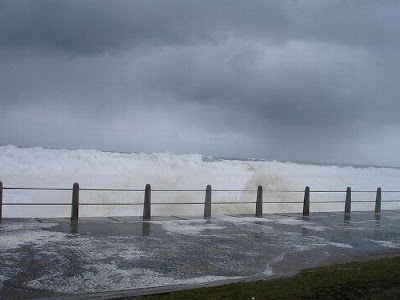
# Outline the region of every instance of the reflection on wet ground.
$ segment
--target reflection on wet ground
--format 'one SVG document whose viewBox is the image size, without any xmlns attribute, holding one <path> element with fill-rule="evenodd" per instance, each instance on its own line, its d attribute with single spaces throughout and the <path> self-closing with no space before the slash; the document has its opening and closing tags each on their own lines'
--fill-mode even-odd
<svg viewBox="0 0 400 300">
<path fill-rule="evenodd" d="M 249 216 L 215 216 L 209 220 L 181 217 L 166 217 L 144 221 L 137 217 L 83 218 L 73 224 L 67 219 L 5 219 L 0 227 L 0 294 L 6 299 L 38 298 L 52 296 L 181 284 L 201 283 L 210 281 L 291 275 L 304 268 L 352 258 L 400 252 L 400 211 L 385 211 L 379 217 L 370 212 L 356 212 L 347 217 L 340 213 L 313 213 L 308 219 L 296 214 L 265 215 L 262 219 Z"/>
</svg>

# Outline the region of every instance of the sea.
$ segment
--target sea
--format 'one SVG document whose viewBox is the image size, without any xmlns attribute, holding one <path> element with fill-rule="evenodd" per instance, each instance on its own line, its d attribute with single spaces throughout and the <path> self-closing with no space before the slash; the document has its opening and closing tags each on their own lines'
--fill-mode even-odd
<svg viewBox="0 0 400 300">
<path fill-rule="evenodd" d="M 271 161 L 252 159 L 237 159 L 190 154 L 181 155 L 166 153 L 123 153 L 81 149 L 77 150 L 36 148 L 24 148 L 11 145 L 0 146 L 0 179 L 3 183 L 3 218 L 27 217 L 40 218 L 70 217 L 71 213 L 72 186 L 76 181 L 80 185 L 80 216 L 87 217 L 126 216 L 141 216 L 143 212 L 144 189 L 146 184 L 151 184 L 152 215 L 203 215 L 206 185 L 212 185 L 212 214 L 253 214 L 255 210 L 256 190 L 260 184 L 263 188 L 263 213 L 301 213 L 305 187 L 310 186 L 311 211 L 343 211 L 346 187 L 352 187 L 352 211 L 373 211 L 377 187 L 382 189 L 382 210 L 400 209 L 400 194 L 400 168 L 394 167 L 342 165 Z M 65 190 L 34 190 L 13 188 L 40 188 Z M 114 191 L 98 190 L 95 189 L 111 189 Z M 43 205 L 30 205 L 38 202 Z M 133 191 L 115 191 L 120 189 Z M 21 205 L 6 205 L 17 203 Z"/>
</svg>

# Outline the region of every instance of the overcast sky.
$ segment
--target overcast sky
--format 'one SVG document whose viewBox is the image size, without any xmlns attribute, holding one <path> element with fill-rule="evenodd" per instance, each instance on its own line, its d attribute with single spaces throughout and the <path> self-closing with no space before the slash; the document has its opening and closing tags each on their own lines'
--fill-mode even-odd
<svg viewBox="0 0 400 300">
<path fill-rule="evenodd" d="M 400 166 L 400 1 L 294 1 L 217 1 L 213 0 L 123 1 L 0 1 L 0 145 L 56 147 L 72 149 L 89 148 L 112 151 L 194 153 L 217 156 L 313 162 L 367 164 Z"/>
</svg>

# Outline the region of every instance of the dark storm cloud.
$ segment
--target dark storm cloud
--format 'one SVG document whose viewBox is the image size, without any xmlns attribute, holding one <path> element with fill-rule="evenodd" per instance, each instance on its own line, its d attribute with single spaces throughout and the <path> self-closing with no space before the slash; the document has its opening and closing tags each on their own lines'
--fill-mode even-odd
<svg viewBox="0 0 400 300">
<path fill-rule="evenodd" d="M 135 46 L 143 44 L 178 44 L 197 43 L 201 41 L 215 41 L 219 38 L 218 34 L 235 34 L 236 32 L 259 31 L 263 28 L 269 31 L 268 35 L 277 37 L 279 33 L 268 29 L 274 26 L 284 29 L 286 21 L 282 17 L 282 8 L 279 3 L 260 1 L 255 1 L 251 7 L 244 2 L 216 1 L 151 1 L 2 1 L 0 25 L 4 30 L 0 38 L 0 43 L 5 46 L 16 47 L 44 47 L 52 48 L 62 51 L 70 51 L 77 54 L 107 51 Z"/>
<path fill-rule="evenodd" d="M 194 60 L 183 51 L 178 53 L 161 55 L 156 63 L 142 74 L 145 78 L 144 82 L 148 87 L 166 93 L 173 94 L 175 98 L 184 101 L 195 101 L 201 103 L 214 103 L 226 109 L 253 111 L 260 118 L 265 118 L 269 123 L 299 125 L 309 124 L 321 126 L 340 123 L 351 123 L 355 121 L 366 120 L 370 122 L 387 122 L 398 119 L 397 112 L 400 107 L 397 96 L 400 92 L 396 79 L 397 71 L 389 71 L 376 65 L 376 57 L 363 50 L 354 50 L 341 47 L 318 45 L 301 45 L 283 46 L 272 50 L 267 46 L 261 49 L 258 47 L 247 49 L 239 44 L 227 46 L 236 50 L 221 50 L 216 54 L 204 47 L 199 51 L 205 56 Z M 189 52 L 196 57 L 202 55 L 193 50 Z M 399 64 L 392 60 L 392 64 Z"/>
<path fill-rule="evenodd" d="M 73 148 L 88 147 L 110 150 L 195 152 L 222 156 L 261 157 L 273 159 L 342 162 L 400 164 L 396 154 L 400 149 L 399 95 L 400 45 L 399 1 L 109 1 L 0 1 L 0 144 L 36 145 Z M 379 140 L 384 154 L 379 154 L 377 148 L 367 145 L 366 140 Z M 361 148 L 365 155 L 357 155 Z"/>
<path fill-rule="evenodd" d="M 182 0 L 160 1 L 153 0 L 143 1 L 18 1 L 0 1 L 0 27 L 2 31 L 0 38 L 0 44 L 9 47 L 27 47 L 52 48 L 62 51 L 69 51 L 75 54 L 108 51 L 146 44 L 190 44 L 205 41 L 218 43 L 220 39 L 232 36 L 249 37 L 280 43 L 295 39 L 313 39 L 339 43 L 375 46 L 399 46 L 398 33 L 400 29 L 398 20 L 399 1 L 289 1 L 186 1 Z"/>
</svg>

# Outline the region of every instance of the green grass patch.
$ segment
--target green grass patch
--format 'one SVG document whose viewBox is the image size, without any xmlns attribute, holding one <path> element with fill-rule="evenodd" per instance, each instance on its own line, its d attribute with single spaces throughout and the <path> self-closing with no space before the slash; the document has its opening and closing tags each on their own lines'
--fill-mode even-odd
<svg viewBox="0 0 400 300">
<path fill-rule="evenodd" d="M 187 299 L 293 299 L 400 299 L 400 257 L 394 257 L 370 261 L 349 263 L 304 270 L 298 275 L 293 277 L 280 279 L 255 281 L 229 284 L 221 286 L 195 289 L 176 292 L 162 295 L 146 296 L 130 298 L 124 299 L 148 299 L 152 300 Z"/>
</svg>

